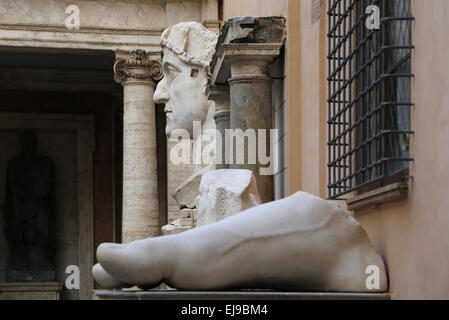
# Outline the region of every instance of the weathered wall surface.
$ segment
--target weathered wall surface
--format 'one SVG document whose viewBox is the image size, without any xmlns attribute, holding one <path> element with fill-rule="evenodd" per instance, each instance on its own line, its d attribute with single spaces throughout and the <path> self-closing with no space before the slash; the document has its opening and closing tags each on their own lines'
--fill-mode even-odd
<svg viewBox="0 0 449 320">
<path fill-rule="evenodd" d="M 447 147 L 449 136 L 449 77 L 447 73 L 449 66 L 447 55 L 449 48 L 449 40 L 446 34 L 449 29 L 449 21 L 446 16 L 449 11 L 449 1 L 431 0 L 426 1 L 412 0 L 412 10 L 415 20 L 412 30 L 413 42 L 416 47 L 412 55 L 412 71 L 415 76 L 412 82 L 412 101 L 416 104 L 411 113 L 411 124 L 415 134 L 412 139 L 411 153 L 415 160 L 411 167 L 411 180 L 408 200 L 383 206 L 374 210 L 365 210 L 359 219 L 387 261 L 390 277 L 392 297 L 397 299 L 432 298 L 449 299 L 449 278 L 445 275 L 449 269 L 449 199 L 448 195 L 449 185 L 449 172 L 447 168 L 449 161 L 449 151 Z"/>
<path fill-rule="evenodd" d="M 214 17 L 211 13 L 216 6 L 216 0 L 149 0 L 145 1 L 137 0 L 13 0 L 1 0 L 0 5 L 0 41 L 1 45 L 18 46 L 115 50 L 120 49 L 144 49 L 150 51 L 160 51 L 159 38 L 162 30 L 171 25 L 184 21 L 212 21 L 218 19 L 218 9 Z M 80 30 L 70 30 L 66 28 L 66 21 L 70 14 L 65 12 L 68 5 L 76 5 L 79 9 Z"/>
<path fill-rule="evenodd" d="M 310 0 L 306 1 L 289 1 L 288 37 L 287 58 L 288 87 L 287 132 L 287 194 L 293 194 L 299 190 L 306 191 L 321 197 L 326 197 L 326 141 L 327 137 L 326 120 L 327 115 L 326 98 L 327 93 L 326 76 L 327 65 L 326 58 L 326 32 L 325 5 L 317 12 L 311 10 L 317 1 Z"/>
<path fill-rule="evenodd" d="M 280 0 L 276 1 L 268 0 L 223 0 L 223 18 L 225 19 L 236 16 L 251 16 L 255 17 L 272 16 L 287 16 L 287 8 L 288 0 Z"/>
</svg>

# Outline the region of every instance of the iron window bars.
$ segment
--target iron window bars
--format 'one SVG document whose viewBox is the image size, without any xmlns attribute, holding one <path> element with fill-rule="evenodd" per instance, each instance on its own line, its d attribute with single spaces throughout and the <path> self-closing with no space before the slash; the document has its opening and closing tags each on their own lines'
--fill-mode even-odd
<svg viewBox="0 0 449 320">
<path fill-rule="evenodd" d="M 410 62 L 412 45 L 411 38 L 411 24 L 413 19 L 411 15 L 410 0 L 329 0 L 328 14 L 328 157 L 329 199 L 342 199 L 343 195 L 366 187 L 404 171 L 408 172 L 409 162 L 413 160 L 409 154 L 410 126 L 410 82 L 412 75 Z M 366 13 L 366 8 L 371 5 L 376 5 L 380 14 L 380 29 L 368 29 L 365 23 L 371 12 Z"/>
</svg>

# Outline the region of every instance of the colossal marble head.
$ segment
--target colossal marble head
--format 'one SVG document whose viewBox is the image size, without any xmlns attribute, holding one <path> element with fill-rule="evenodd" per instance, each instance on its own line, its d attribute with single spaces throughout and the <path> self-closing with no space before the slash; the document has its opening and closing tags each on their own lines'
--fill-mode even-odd
<svg viewBox="0 0 449 320">
<path fill-rule="evenodd" d="M 164 77 L 157 86 L 154 96 L 155 103 L 165 104 L 165 111 L 167 120 L 166 133 L 169 137 L 174 129 L 183 129 L 188 131 L 192 138 L 193 121 L 205 121 L 208 109 L 208 86 L 210 79 L 210 71 L 209 66 L 213 56 L 218 37 L 215 33 L 210 31 L 198 22 L 183 22 L 167 28 L 161 36 L 161 43 L 163 50 L 163 65 Z"/>
</svg>

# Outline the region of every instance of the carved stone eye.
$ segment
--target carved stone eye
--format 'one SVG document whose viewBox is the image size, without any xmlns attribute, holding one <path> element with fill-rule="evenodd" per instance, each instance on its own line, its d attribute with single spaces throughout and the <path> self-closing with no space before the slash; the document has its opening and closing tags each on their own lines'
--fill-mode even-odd
<svg viewBox="0 0 449 320">
<path fill-rule="evenodd" d="M 193 78 L 197 78 L 199 73 L 199 70 L 198 69 L 194 69 L 194 67 L 191 71 L 191 75 L 189 75 Z"/>
</svg>

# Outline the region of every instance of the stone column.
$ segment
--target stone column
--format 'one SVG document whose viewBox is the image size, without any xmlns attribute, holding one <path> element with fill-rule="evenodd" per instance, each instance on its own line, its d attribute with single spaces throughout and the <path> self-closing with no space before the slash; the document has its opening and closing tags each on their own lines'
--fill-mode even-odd
<svg viewBox="0 0 449 320">
<path fill-rule="evenodd" d="M 127 243 L 136 240 L 160 235 L 158 196 L 158 180 L 156 138 L 155 107 L 153 100 L 153 95 L 156 85 L 154 81 L 162 78 L 162 69 L 159 61 L 150 58 L 149 54 L 141 50 L 136 50 L 129 54 L 117 53 L 117 58 L 114 67 L 114 79 L 123 85 L 124 93 L 123 138 L 123 207 L 122 230 L 122 242 Z"/>
<path fill-rule="evenodd" d="M 225 129 L 230 129 L 230 112 L 229 89 L 229 85 L 217 85 L 211 87 L 210 90 L 209 99 L 215 101 L 215 111 L 214 118 L 215 120 L 217 133 L 221 134 L 221 140 L 217 136 L 216 143 L 217 141 L 216 150 L 216 161 L 219 161 L 221 158 L 221 164 L 216 162 L 216 169 L 225 169 L 229 168 L 229 161 L 226 161 L 226 152 L 225 133 Z"/>
<path fill-rule="evenodd" d="M 242 43 L 240 44 L 227 44 L 223 45 L 225 62 L 230 66 L 231 73 L 231 77 L 228 81 L 230 88 L 230 129 L 241 129 L 244 131 L 248 129 L 255 129 L 257 138 L 257 129 L 266 129 L 266 154 L 270 154 L 270 130 L 272 126 L 271 85 L 272 81 L 268 74 L 268 65 L 279 55 L 282 44 L 276 43 Z M 262 202 L 272 201 L 274 197 L 273 175 L 260 175 L 259 169 L 261 166 L 257 154 L 253 155 L 256 157 L 256 164 L 248 164 L 248 146 L 245 141 L 245 165 L 233 164 L 231 168 L 249 169 L 253 171 L 256 177 L 258 189 Z M 260 147 L 257 142 L 256 153 Z"/>
</svg>

